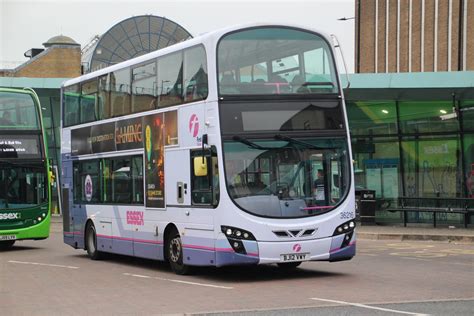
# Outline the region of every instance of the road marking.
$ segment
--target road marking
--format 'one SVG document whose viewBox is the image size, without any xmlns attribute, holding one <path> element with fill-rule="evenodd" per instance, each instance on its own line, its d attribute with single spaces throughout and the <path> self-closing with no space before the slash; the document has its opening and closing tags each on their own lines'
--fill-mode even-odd
<svg viewBox="0 0 474 316">
<path fill-rule="evenodd" d="M 30 265 L 34 265 L 45 266 L 62 268 L 75 269 L 79 269 L 79 267 L 71 266 L 60 265 L 54 264 L 39 263 L 33 262 L 26 262 L 10 260 L 9 263 L 23 264 Z"/>
<path fill-rule="evenodd" d="M 157 279 L 155 280 L 167 281 L 171 282 L 184 284 L 191 285 L 207 287 L 223 289 L 227 289 L 230 290 L 235 288 L 232 287 L 215 285 L 213 284 L 201 283 L 185 281 L 175 279 L 171 279 L 156 277 L 142 275 L 126 273 L 123 273 L 123 275 L 135 277 L 140 278 Z"/>
<path fill-rule="evenodd" d="M 311 298 L 309 299 L 334 303 L 344 305 L 348 305 L 363 308 L 371 309 L 389 312 L 404 314 L 410 315 L 425 316 L 429 315 L 430 314 L 425 314 L 415 313 L 403 311 L 384 308 L 372 306 L 356 303 L 347 302 L 343 301 L 333 300 L 318 298 Z"/>
</svg>

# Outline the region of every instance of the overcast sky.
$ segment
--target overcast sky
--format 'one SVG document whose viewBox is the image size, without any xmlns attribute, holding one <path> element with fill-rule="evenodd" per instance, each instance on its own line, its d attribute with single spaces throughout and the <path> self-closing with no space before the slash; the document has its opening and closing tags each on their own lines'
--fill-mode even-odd
<svg viewBox="0 0 474 316">
<path fill-rule="evenodd" d="M 195 0 L 139 0 L 135 1 L 111 0 L 58 0 L 54 1 L 40 0 L 0 0 L 0 68 L 12 68 L 28 59 L 22 55 L 31 48 L 43 48 L 42 44 L 51 37 L 62 34 L 70 37 L 83 46 L 87 44 L 95 34 L 101 35 L 117 23 L 132 16 L 148 14 L 163 16 L 181 25 L 194 36 L 209 31 L 232 25 L 251 22 L 294 23 L 320 30 L 328 34 L 335 34 L 339 39 L 351 74 L 354 68 L 354 20 L 338 21 L 340 17 L 354 17 L 355 0 L 288 0 L 284 1 L 274 0 L 209 0 L 205 1 Z"/>
</svg>

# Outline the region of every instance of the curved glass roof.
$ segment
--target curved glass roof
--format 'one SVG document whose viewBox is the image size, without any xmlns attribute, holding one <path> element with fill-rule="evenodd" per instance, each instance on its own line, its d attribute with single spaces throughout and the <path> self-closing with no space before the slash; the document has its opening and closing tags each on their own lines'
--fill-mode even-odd
<svg viewBox="0 0 474 316">
<path fill-rule="evenodd" d="M 115 25 L 102 35 L 95 45 L 85 52 L 82 58 L 82 62 L 86 64 L 87 72 L 93 71 L 99 69 L 163 48 L 188 39 L 192 38 L 191 34 L 178 24 L 166 18 L 152 15 L 138 16 L 132 17 L 122 21 Z"/>
</svg>

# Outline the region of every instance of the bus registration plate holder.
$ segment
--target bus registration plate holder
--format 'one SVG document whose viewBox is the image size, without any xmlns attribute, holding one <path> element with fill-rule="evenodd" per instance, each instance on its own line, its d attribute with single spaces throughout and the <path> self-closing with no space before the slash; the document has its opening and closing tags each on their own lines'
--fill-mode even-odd
<svg viewBox="0 0 474 316">
<path fill-rule="evenodd" d="M 291 262 L 308 261 L 310 258 L 310 254 L 308 253 L 294 253 L 290 254 L 281 254 L 280 257 L 280 261 L 283 262 Z"/>
<path fill-rule="evenodd" d="M 0 235 L 0 241 L 6 241 L 15 240 L 17 239 L 16 236 L 17 235 Z"/>
</svg>

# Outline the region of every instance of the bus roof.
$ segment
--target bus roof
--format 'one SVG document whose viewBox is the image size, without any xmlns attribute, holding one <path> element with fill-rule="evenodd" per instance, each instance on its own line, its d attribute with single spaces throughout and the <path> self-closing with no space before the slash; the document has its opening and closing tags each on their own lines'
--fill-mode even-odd
<svg viewBox="0 0 474 316">
<path fill-rule="evenodd" d="M 209 43 L 209 42 L 214 43 L 224 35 L 231 32 L 256 27 L 285 27 L 306 30 L 316 33 L 328 40 L 328 36 L 324 33 L 306 26 L 294 24 L 262 23 L 250 23 L 244 24 L 236 25 L 221 29 L 204 33 L 193 38 L 143 55 L 134 58 L 87 74 L 63 82 L 62 87 L 72 85 L 84 81 L 95 78 L 126 67 L 137 64 L 184 49 L 190 47 L 200 44 Z"/>
</svg>

